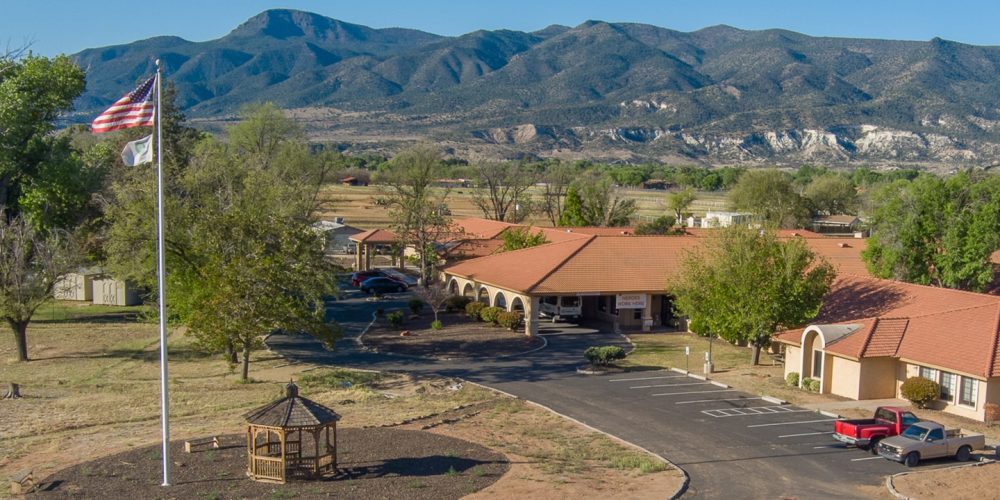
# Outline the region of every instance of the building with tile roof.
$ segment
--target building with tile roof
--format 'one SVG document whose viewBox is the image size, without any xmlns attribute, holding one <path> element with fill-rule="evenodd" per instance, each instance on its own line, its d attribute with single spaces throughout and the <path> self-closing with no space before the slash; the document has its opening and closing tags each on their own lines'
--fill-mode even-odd
<svg viewBox="0 0 1000 500">
<path fill-rule="evenodd" d="M 939 400 L 934 403 L 939 409 L 983 421 L 986 403 L 1000 404 L 1000 297 L 989 295 L 878 279 L 865 276 L 843 275 L 836 280 L 816 320 L 808 327 L 779 333 L 772 340 L 785 347 L 785 373 L 799 373 L 800 380 L 807 377 L 821 380 L 821 391 L 853 399 L 873 399 L 901 397 L 899 389 L 903 381 L 912 376 L 922 376 L 936 380 L 942 388 Z"/>
<path fill-rule="evenodd" d="M 692 230 L 682 235 L 660 236 L 635 236 L 630 228 L 531 228 L 545 233 L 547 244 L 515 251 L 499 253 L 500 243 L 493 246 L 480 242 L 483 252 L 476 257 L 453 263 L 443 270 L 450 290 L 495 306 L 525 312 L 526 334 L 537 333 L 539 315 L 578 317 L 609 322 L 620 328 L 649 330 L 655 327 L 672 327 L 676 325 L 669 290 L 669 281 L 679 273 L 687 254 L 700 252 L 706 241 L 718 233 L 716 229 Z M 802 238 L 810 248 L 822 255 L 842 273 L 866 274 L 866 269 L 860 255 L 866 240 L 850 238 L 830 238 L 808 231 L 779 231 L 779 238 Z M 498 239 L 502 230 L 495 233 Z"/>
</svg>

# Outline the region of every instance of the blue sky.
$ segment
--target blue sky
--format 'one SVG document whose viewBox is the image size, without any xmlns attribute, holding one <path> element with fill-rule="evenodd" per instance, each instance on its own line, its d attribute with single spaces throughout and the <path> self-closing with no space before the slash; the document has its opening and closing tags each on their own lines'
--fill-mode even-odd
<svg viewBox="0 0 1000 500">
<path fill-rule="evenodd" d="M 153 36 L 171 34 L 199 42 L 220 37 L 248 18 L 268 8 L 294 8 L 376 28 L 398 26 L 418 29 L 444 35 L 456 35 L 479 29 L 509 29 L 532 31 L 554 23 L 572 26 L 589 19 L 648 23 L 686 32 L 722 23 L 745 29 L 783 28 L 816 36 L 837 36 L 918 40 L 928 40 L 936 36 L 971 44 L 1000 45 L 1000 1 L 857 0 L 818 1 L 652 0 L 510 0 L 492 1 L 470 0 L 367 0 L 363 1 L 319 0 L 164 0 L 145 2 L 114 0 L 3 0 L 0 21 L 0 47 L 19 47 L 30 41 L 33 51 L 45 55 L 74 52 L 87 48 L 125 43 Z"/>
</svg>

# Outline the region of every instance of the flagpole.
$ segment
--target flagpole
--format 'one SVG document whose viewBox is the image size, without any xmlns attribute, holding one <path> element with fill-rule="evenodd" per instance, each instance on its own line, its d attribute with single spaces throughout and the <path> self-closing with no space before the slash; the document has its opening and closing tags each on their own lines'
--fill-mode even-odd
<svg viewBox="0 0 1000 500">
<path fill-rule="evenodd" d="M 159 59 L 156 59 L 156 120 L 157 174 L 157 243 L 158 277 L 159 321 L 160 349 L 161 405 L 162 459 L 162 473 L 163 479 L 162 486 L 170 486 L 170 454 L 168 404 L 168 368 L 166 324 L 165 262 L 164 253 L 163 183 L 162 152 L 161 72 Z"/>
</svg>

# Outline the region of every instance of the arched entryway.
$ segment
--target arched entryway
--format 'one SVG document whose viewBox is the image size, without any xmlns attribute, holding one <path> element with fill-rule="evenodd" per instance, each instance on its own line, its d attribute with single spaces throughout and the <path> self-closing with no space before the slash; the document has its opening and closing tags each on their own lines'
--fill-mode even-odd
<svg viewBox="0 0 1000 500">
<path fill-rule="evenodd" d="M 486 287 L 480 287 L 477 298 L 478 301 L 489 305 L 490 300 L 489 296 L 489 292 Z"/>
<path fill-rule="evenodd" d="M 451 295 L 458 295 L 459 291 L 459 285 L 457 279 L 452 278 L 449 282 L 448 286 L 448 290 Z"/>
<path fill-rule="evenodd" d="M 822 336 L 818 330 L 808 329 L 803 333 L 802 353 L 803 357 L 802 362 L 802 372 L 799 379 L 811 378 L 822 380 L 823 370 L 824 342 Z"/>
<path fill-rule="evenodd" d="M 493 305 L 494 307 L 498 307 L 507 310 L 507 302 L 505 297 L 502 292 L 497 292 L 494 298 Z"/>
<path fill-rule="evenodd" d="M 510 311 L 519 312 L 523 314 L 524 312 L 524 306 L 522 301 L 520 297 L 515 297 L 511 302 Z"/>
<path fill-rule="evenodd" d="M 472 299 L 475 297 L 474 286 L 470 283 L 466 283 L 466 285 L 464 286 L 462 295 L 467 298 Z"/>
</svg>

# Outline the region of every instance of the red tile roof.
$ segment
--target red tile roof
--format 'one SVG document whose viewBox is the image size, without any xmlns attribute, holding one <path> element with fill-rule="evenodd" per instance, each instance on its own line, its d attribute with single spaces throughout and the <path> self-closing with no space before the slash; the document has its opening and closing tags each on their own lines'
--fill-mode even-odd
<svg viewBox="0 0 1000 500">
<path fill-rule="evenodd" d="M 990 295 L 856 276 L 840 276 L 825 299 L 820 314 L 813 325 L 861 323 L 871 324 L 871 328 L 863 328 L 827 346 L 828 352 L 853 358 L 894 357 L 983 377 L 1000 376 L 1000 297 Z M 780 333 L 773 338 L 782 343 L 800 345 L 803 328 Z"/>
<path fill-rule="evenodd" d="M 496 238 L 505 230 L 512 227 L 518 227 L 517 224 L 479 218 L 463 218 L 461 219 L 454 219 L 452 223 L 456 228 L 457 237 L 469 239 L 491 239 Z"/>
<path fill-rule="evenodd" d="M 495 254 L 458 263 L 446 268 L 445 272 L 451 275 L 459 276 L 500 287 L 509 290 L 527 293 L 539 282 L 564 263 L 572 256 L 596 237 L 588 237 Z"/>
<path fill-rule="evenodd" d="M 356 234 L 349 237 L 350 241 L 367 243 L 372 244 L 390 244 L 399 242 L 399 237 L 393 231 L 382 229 L 375 229 Z"/>
</svg>

